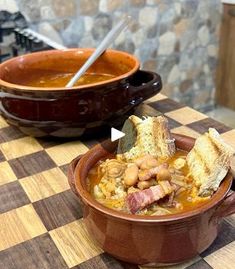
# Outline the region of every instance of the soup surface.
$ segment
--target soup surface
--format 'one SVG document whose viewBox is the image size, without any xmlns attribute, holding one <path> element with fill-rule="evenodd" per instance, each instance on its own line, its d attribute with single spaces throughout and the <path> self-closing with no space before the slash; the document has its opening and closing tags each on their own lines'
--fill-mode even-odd
<svg viewBox="0 0 235 269">
<path fill-rule="evenodd" d="M 47 73 L 49 74 L 34 74 L 33 76 L 29 77 L 25 81 L 20 83 L 26 86 L 39 87 L 46 88 L 51 87 L 55 88 L 56 87 L 65 87 L 65 86 L 74 75 L 74 73 L 67 73 L 53 74 Z M 90 84 L 100 82 L 114 78 L 116 76 L 109 74 L 89 73 L 85 73 L 75 84 L 74 86 L 78 86 Z"/>
<path fill-rule="evenodd" d="M 203 198 L 197 196 L 197 188 L 193 183 L 193 181 L 189 174 L 189 170 L 185 160 L 187 152 L 177 150 L 174 156 L 168 160 L 160 160 L 148 155 L 143 157 L 143 161 L 140 166 L 139 159 L 134 163 L 129 163 L 118 160 L 114 155 L 112 158 L 101 161 L 92 168 L 88 175 L 88 189 L 93 197 L 99 202 L 105 206 L 123 212 L 142 215 L 163 215 L 182 212 L 191 210 L 205 203 L 210 197 Z M 133 170 L 138 171 L 138 178 L 133 177 Z M 127 173 L 132 170 L 132 174 Z"/>
</svg>

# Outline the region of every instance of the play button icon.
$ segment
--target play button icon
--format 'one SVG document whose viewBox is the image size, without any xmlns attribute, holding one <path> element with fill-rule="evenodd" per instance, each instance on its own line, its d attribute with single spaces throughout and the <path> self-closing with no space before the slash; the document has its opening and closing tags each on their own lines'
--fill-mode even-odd
<svg viewBox="0 0 235 269">
<path fill-rule="evenodd" d="M 113 142 L 125 136 L 125 133 L 122 132 L 112 127 L 111 130 L 111 141 Z"/>
</svg>

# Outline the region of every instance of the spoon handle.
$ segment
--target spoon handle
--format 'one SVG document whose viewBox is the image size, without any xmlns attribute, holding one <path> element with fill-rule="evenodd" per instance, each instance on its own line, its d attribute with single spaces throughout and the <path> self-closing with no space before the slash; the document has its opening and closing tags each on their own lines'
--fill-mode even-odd
<svg viewBox="0 0 235 269">
<path fill-rule="evenodd" d="M 78 71 L 71 80 L 67 83 L 66 88 L 71 87 L 75 84 L 75 83 L 86 71 L 96 60 L 107 48 L 116 38 L 121 32 L 122 30 L 128 26 L 128 23 L 130 19 L 130 16 L 127 16 L 118 23 L 106 36 L 97 48 L 93 53 L 88 59 L 85 63 Z"/>
</svg>

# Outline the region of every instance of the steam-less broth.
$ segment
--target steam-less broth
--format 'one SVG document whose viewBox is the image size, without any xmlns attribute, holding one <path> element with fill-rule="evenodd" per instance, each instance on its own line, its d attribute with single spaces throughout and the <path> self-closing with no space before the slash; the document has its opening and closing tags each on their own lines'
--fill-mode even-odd
<svg viewBox="0 0 235 269">
<path fill-rule="evenodd" d="M 131 193 L 138 192 L 148 191 L 150 187 L 158 188 L 161 185 L 165 190 L 171 186 L 174 186 L 175 190 L 171 193 L 163 198 L 133 213 L 135 214 L 146 215 L 164 215 L 183 212 L 192 210 L 206 202 L 209 198 L 201 198 L 196 195 L 197 191 L 189 174 L 188 166 L 185 162 L 187 152 L 178 150 L 170 160 L 155 160 L 149 156 L 145 156 L 149 159 L 146 159 L 147 163 L 151 163 L 155 162 L 158 167 L 167 164 L 168 169 L 162 168 L 166 175 L 162 174 L 159 178 L 160 170 L 157 176 L 152 176 L 152 178 L 145 181 L 138 181 L 130 185 L 127 181 L 125 184 L 125 173 L 127 168 L 130 163 L 117 160 L 114 155 L 111 159 L 100 161 L 97 165 L 92 168 L 88 175 L 88 188 L 93 197 L 99 202 L 107 207 L 120 211 L 131 213 L 126 206 L 126 200 Z M 141 174 L 148 172 L 146 169 L 139 169 L 139 180 Z M 166 180 L 170 181 L 170 185 L 166 185 Z M 147 184 L 150 186 L 143 186 Z"/>
<path fill-rule="evenodd" d="M 59 87 L 65 87 L 65 86 L 74 75 L 74 73 L 64 73 L 54 74 L 46 73 L 44 74 L 35 74 L 35 75 L 28 78 L 26 79 L 28 80 L 21 83 L 25 85 L 26 86 L 39 87 L 43 88 L 54 87 L 52 88 Z M 75 84 L 74 86 L 78 86 L 96 83 L 100 82 L 114 78 L 114 75 L 110 74 L 94 73 L 85 73 Z"/>
</svg>

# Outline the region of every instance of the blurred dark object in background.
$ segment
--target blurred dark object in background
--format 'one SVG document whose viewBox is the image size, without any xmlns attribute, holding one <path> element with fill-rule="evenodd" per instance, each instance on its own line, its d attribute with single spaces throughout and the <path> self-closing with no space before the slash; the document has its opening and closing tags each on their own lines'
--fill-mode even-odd
<svg viewBox="0 0 235 269">
<path fill-rule="evenodd" d="M 3 42 L 3 37 L 9 35 L 13 32 L 14 28 L 23 28 L 21 29 L 28 27 L 27 22 L 23 15 L 19 12 L 14 13 L 10 13 L 7 11 L 3 11 L 0 11 L 0 42 Z"/>
<path fill-rule="evenodd" d="M 27 22 L 24 16 L 19 12 L 11 13 L 7 11 L 3 10 L 0 13 L 0 62 L 1 62 L 10 58 L 16 56 L 28 53 L 33 52 L 50 49 L 54 49 L 53 48 L 33 35 L 27 32 L 28 26 Z M 7 39 L 7 41 L 3 39 Z"/>
</svg>

